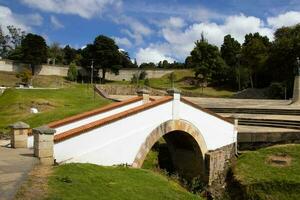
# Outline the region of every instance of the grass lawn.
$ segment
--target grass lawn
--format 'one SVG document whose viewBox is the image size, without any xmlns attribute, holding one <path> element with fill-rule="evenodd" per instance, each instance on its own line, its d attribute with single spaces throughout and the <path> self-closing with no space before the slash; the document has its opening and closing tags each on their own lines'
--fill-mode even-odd
<svg viewBox="0 0 300 200">
<path fill-rule="evenodd" d="M 17 121 L 23 121 L 30 124 L 31 127 L 36 127 L 60 119 L 105 105 L 111 102 L 96 95 L 94 100 L 94 94 L 92 88 L 87 89 L 87 85 L 77 85 L 73 85 L 67 88 L 52 90 L 30 90 L 8 89 L 4 94 L 0 96 L 0 132 L 6 132 L 8 125 Z M 35 107 L 41 112 L 37 114 L 30 114 L 30 107 Z"/>
<path fill-rule="evenodd" d="M 32 85 L 35 87 L 57 88 L 60 88 L 70 86 L 75 84 L 71 82 L 66 80 L 64 77 L 58 76 L 47 76 L 39 75 L 34 77 L 32 81 Z M 16 77 L 16 73 L 14 72 L 0 72 L 0 86 L 5 85 L 3 86 L 12 87 L 16 86 L 16 84 L 21 82 L 19 78 Z"/>
<path fill-rule="evenodd" d="M 49 181 L 49 197 L 46 199 L 62 199 L 66 200 L 70 199 L 87 200 L 93 199 L 110 200 L 147 200 L 151 199 L 156 200 L 176 200 L 203 199 L 200 197 L 192 194 L 188 192 L 176 183 L 161 175 L 148 170 L 119 167 L 105 167 L 89 164 L 68 164 L 55 167 L 54 172 Z"/>
<path fill-rule="evenodd" d="M 238 159 L 234 172 L 235 179 L 241 184 L 247 199 L 264 200 L 295 200 L 300 199 L 300 147 L 299 143 L 294 145 L 284 145 L 271 147 L 244 153 Z M 285 163 L 281 161 L 285 159 Z"/>
<path fill-rule="evenodd" d="M 189 84 L 184 81 L 184 78 L 190 77 L 194 77 L 194 75 L 193 71 L 189 70 L 184 70 L 186 71 L 175 71 L 175 76 L 176 78 L 174 82 L 174 87 L 175 87 L 181 90 L 183 95 L 190 96 L 198 96 L 219 97 L 231 97 L 235 92 L 225 89 L 209 87 L 206 87 L 202 89 L 201 87 L 195 86 Z M 171 88 L 172 85 L 171 85 L 167 75 L 162 76 L 164 77 L 159 78 L 155 78 L 149 79 L 150 86 L 154 88 L 159 89 L 165 90 Z"/>
</svg>

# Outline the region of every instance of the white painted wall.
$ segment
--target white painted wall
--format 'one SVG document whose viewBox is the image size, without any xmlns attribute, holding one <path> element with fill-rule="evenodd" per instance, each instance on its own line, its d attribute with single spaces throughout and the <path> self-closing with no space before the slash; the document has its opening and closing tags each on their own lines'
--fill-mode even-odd
<svg viewBox="0 0 300 200">
<path fill-rule="evenodd" d="M 228 122 L 195 108 L 182 102 L 180 102 L 180 108 L 179 114 L 180 112 L 180 118 L 188 121 L 197 127 L 198 129 L 202 134 L 207 146 L 208 150 L 214 150 L 221 147 L 231 144 L 235 142 L 237 137 L 235 132 L 234 131 L 234 125 Z"/>
<path fill-rule="evenodd" d="M 101 113 L 85 118 L 68 124 L 60 126 L 55 128 L 56 132 L 55 135 L 56 135 L 74 128 L 99 120 L 112 115 L 122 112 L 135 107 L 139 106 L 143 104 L 143 100 L 135 102 L 125 105 L 112 110 L 111 110 Z"/>
<path fill-rule="evenodd" d="M 163 123 L 174 118 L 188 121 L 197 127 L 202 134 L 208 149 L 209 150 L 213 150 L 235 142 L 236 140 L 236 134 L 234 131 L 234 125 L 184 103 L 179 101 L 177 97 L 174 100 L 125 118 L 98 128 L 92 130 L 59 143 L 55 144 L 54 149 L 54 155 L 57 162 L 87 162 L 102 165 L 132 164 L 138 152 L 140 147 L 144 142 L 149 134 L 157 127 Z"/>
<path fill-rule="evenodd" d="M 172 119 L 172 102 L 168 102 L 158 106 L 139 113 L 117 121 L 95 129 L 59 143 L 55 144 L 54 151 L 55 158 L 57 162 L 67 161 L 70 162 L 87 162 L 104 165 L 110 165 L 126 163 L 131 164 L 133 161 L 142 143 L 143 143 L 150 132 L 162 123 L 171 119 Z"/>
</svg>

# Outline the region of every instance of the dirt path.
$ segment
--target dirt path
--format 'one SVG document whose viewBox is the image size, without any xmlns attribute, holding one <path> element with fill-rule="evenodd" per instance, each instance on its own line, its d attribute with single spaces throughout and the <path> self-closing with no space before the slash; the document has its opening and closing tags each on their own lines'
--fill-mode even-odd
<svg viewBox="0 0 300 200">
<path fill-rule="evenodd" d="M 30 173 L 29 173 L 27 181 L 23 183 L 16 195 L 14 200 L 39 200 L 44 199 L 47 197 L 48 191 L 48 178 L 52 173 L 52 166 L 48 166 L 36 165 Z"/>
<path fill-rule="evenodd" d="M 0 200 L 9 200 L 13 199 L 20 186 L 26 179 L 28 174 L 39 161 L 33 156 L 33 149 L 15 149 L 3 146 L 3 142 L 1 142 L 2 146 L 0 146 Z"/>
</svg>

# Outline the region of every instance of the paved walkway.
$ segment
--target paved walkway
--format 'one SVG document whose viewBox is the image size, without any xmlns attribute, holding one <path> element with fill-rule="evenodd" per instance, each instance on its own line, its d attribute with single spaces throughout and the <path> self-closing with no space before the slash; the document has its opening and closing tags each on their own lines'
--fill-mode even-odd
<svg viewBox="0 0 300 200">
<path fill-rule="evenodd" d="M 9 200 L 13 199 L 22 182 L 26 179 L 27 175 L 38 161 L 33 155 L 33 149 L 14 149 L 5 146 L 9 142 L 0 141 L 0 200 Z"/>
</svg>

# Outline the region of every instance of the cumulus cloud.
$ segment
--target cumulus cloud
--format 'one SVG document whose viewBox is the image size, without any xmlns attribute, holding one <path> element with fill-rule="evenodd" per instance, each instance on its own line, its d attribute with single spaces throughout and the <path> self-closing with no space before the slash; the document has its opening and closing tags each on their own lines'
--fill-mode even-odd
<svg viewBox="0 0 300 200">
<path fill-rule="evenodd" d="M 19 14 L 13 13 L 11 9 L 7 7 L 3 6 L 0 5 L 0 24 L 4 32 L 7 33 L 7 31 L 5 27 L 11 25 L 16 26 L 14 27 L 19 28 L 22 30 L 27 31 L 27 32 L 32 30 L 32 27 L 30 26 L 39 26 L 42 24 L 43 20 L 43 18 L 38 14 L 27 14 L 29 15 L 21 14 L 23 15 Z"/>
<path fill-rule="evenodd" d="M 52 24 L 54 29 L 57 29 L 64 28 L 64 26 L 55 16 L 51 16 L 50 19 L 51 24 Z"/>
<path fill-rule="evenodd" d="M 138 20 L 134 18 L 127 16 L 124 15 L 117 18 L 112 18 L 113 21 L 118 24 L 125 25 L 127 28 L 121 30 L 121 32 L 127 35 L 131 38 L 135 40 L 135 44 L 138 45 L 140 45 L 145 41 L 143 40 L 145 36 L 150 36 L 153 32 L 150 28 Z"/>
<path fill-rule="evenodd" d="M 34 0 L 21 0 L 23 4 L 30 6 L 30 7 L 39 9 L 44 11 L 56 13 L 69 14 L 79 15 L 81 17 L 89 19 L 96 15 L 100 15 L 104 12 L 106 7 L 110 6 L 114 8 L 118 8 L 122 6 L 122 1 L 120 0 L 44 0 L 40 1 Z"/>
<path fill-rule="evenodd" d="M 273 39 L 273 29 L 267 27 L 261 19 L 251 16 L 246 16 L 243 14 L 239 14 L 241 15 L 228 16 L 221 25 L 213 22 L 207 22 L 195 23 L 189 26 L 184 29 L 174 29 L 169 27 L 165 27 L 161 29 L 162 36 L 166 42 L 162 44 L 160 43 L 155 44 L 151 44 L 151 49 L 154 53 L 155 51 L 160 52 L 161 56 L 169 55 L 169 57 L 172 57 L 177 60 L 184 60 L 185 57 L 189 55 L 190 51 L 193 49 L 195 41 L 200 39 L 202 32 L 208 41 L 208 42 L 215 45 L 220 47 L 223 42 L 224 35 L 230 34 L 241 43 L 243 43 L 245 34 L 258 32 L 262 35 Z M 145 48 L 138 51 L 137 55 L 140 55 L 140 52 L 144 52 Z M 154 60 L 158 57 L 155 55 Z"/>
<path fill-rule="evenodd" d="M 175 60 L 171 57 L 169 57 L 163 54 L 166 53 L 159 50 L 161 49 L 149 47 L 147 48 L 141 48 L 138 52 L 136 56 L 137 63 L 140 64 L 146 62 L 151 62 L 158 63 L 159 61 L 166 60 L 169 62 L 173 62 Z"/>
<path fill-rule="evenodd" d="M 293 11 L 289 11 L 289 12 L 284 13 L 274 17 L 271 17 L 267 18 L 267 21 L 269 25 L 275 28 L 279 28 L 283 26 L 290 26 L 295 25 L 299 23 L 300 23 L 300 12 Z"/>
<path fill-rule="evenodd" d="M 128 38 L 124 37 L 114 37 L 114 39 L 118 46 L 123 46 L 129 48 L 133 45 L 132 44 L 130 40 Z"/>
</svg>

